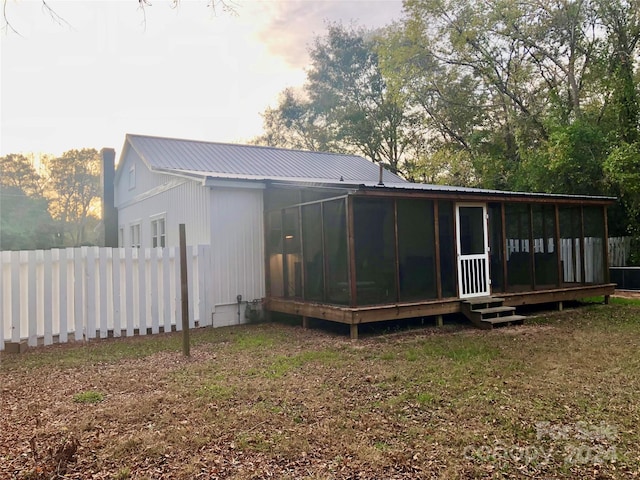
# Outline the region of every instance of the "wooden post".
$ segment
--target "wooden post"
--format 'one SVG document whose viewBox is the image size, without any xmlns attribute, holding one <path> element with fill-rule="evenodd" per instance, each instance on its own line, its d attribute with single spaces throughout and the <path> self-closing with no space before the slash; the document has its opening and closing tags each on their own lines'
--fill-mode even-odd
<svg viewBox="0 0 640 480">
<path fill-rule="evenodd" d="M 435 263 L 436 295 L 438 299 L 442 299 L 442 291 L 441 268 L 440 245 L 439 211 L 439 200 L 432 200 L 432 211 L 434 223 L 434 245 Z"/>
<path fill-rule="evenodd" d="M 558 311 L 563 311 L 563 303 L 564 302 L 560 301 L 558 303 Z"/>
<path fill-rule="evenodd" d="M 187 265 L 186 243 L 185 224 L 179 224 L 180 265 L 181 293 L 182 301 L 181 301 L 183 341 L 183 356 L 190 356 L 189 322 L 188 286 Z"/>
<path fill-rule="evenodd" d="M 309 317 L 305 316 L 302 316 L 302 328 L 304 329 L 308 329 L 309 327 Z"/>
<path fill-rule="evenodd" d="M 351 340 L 357 340 L 358 338 L 358 324 L 350 324 L 350 336 Z"/>
<path fill-rule="evenodd" d="M 438 327 L 442 327 L 443 325 L 443 316 L 441 315 L 437 315 L 436 318 L 436 323 Z"/>
</svg>

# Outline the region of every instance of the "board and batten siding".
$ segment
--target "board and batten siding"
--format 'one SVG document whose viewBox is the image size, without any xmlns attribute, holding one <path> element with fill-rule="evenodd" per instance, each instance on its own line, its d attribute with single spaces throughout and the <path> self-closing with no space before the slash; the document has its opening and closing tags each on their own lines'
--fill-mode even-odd
<svg viewBox="0 0 640 480">
<path fill-rule="evenodd" d="M 213 279 L 213 288 L 215 300 L 214 326 L 230 325 L 244 322 L 245 302 L 262 299 L 265 295 L 263 189 L 241 188 L 236 189 L 213 187 L 211 199 L 211 224 Z M 240 307 L 240 315 L 238 315 L 237 295 L 242 295 L 243 302 Z"/>
</svg>

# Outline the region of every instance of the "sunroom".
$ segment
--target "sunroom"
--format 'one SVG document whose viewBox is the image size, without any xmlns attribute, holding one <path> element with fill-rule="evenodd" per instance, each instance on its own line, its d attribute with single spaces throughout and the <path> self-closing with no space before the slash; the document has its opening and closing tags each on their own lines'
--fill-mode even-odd
<svg viewBox="0 0 640 480">
<path fill-rule="evenodd" d="M 302 316 L 304 326 L 311 317 L 350 324 L 352 337 L 357 337 L 359 324 L 394 319 L 434 316 L 441 323 L 443 314 L 463 312 L 472 320 L 464 305 L 484 304 L 486 311 L 511 311 L 517 306 L 573 300 L 596 295 L 610 296 L 615 286 L 609 283 L 607 245 L 607 206 L 613 203 L 613 198 L 508 192 L 414 184 L 375 185 L 311 185 L 274 183 L 265 190 L 266 234 L 267 310 Z M 488 323 L 473 322 L 482 327 L 500 323 L 496 320 Z M 505 320 L 522 318 L 509 316 Z"/>
</svg>

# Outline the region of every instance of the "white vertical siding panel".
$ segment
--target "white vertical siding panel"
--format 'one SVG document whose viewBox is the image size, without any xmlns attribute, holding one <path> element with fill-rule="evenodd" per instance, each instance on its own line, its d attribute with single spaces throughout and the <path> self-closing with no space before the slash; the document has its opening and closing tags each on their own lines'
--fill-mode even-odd
<svg viewBox="0 0 640 480">
<path fill-rule="evenodd" d="M 132 336 L 134 332 L 134 300 L 133 295 L 134 287 L 133 252 L 131 248 L 125 248 L 125 281 L 124 285 L 125 297 L 125 306 L 122 317 L 125 321 L 126 325 L 126 336 Z"/>
<path fill-rule="evenodd" d="M 93 339 L 96 335 L 96 297 L 97 278 L 96 271 L 96 247 L 88 247 L 86 255 L 87 269 L 86 279 L 87 277 L 86 290 L 86 318 L 85 322 L 86 328 L 86 335 L 88 339 Z"/>
<path fill-rule="evenodd" d="M 4 256 L 4 252 L 0 251 L 0 351 L 4 351 L 5 327 L 4 319 L 8 318 L 4 309 L 6 303 L 4 299 L 4 293 L 8 290 L 4 288 L 4 262 L 5 258 Z"/>
<path fill-rule="evenodd" d="M 174 261 L 175 303 L 175 308 L 176 328 L 177 332 L 182 330 L 182 308 L 181 301 L 182 303 L 181 286 L 181 276 L 180 253 L 178 247 L 172 247 L 173 251 Z"/>
<path fill-rule="evenodd" d="M 121 304 L 122 300 L 121 295 L 121 287 L 120 274 L 122 265 L 121 256 L 122 249 L 117 248 L 112 249 L 112 283 L 113 305 L 113 337 L 120 337 L 122 329 L 121 324 L 121 311 L 122 309 Z"/>
<path fill-rule="evenodd" d="M 211 313 L 208 301 L 211 296 L 208 289 L 210 273 L 209 257 L 207 254 L 208 249 L 203 244 L 198 247 L 198 280 L 199 316 L 200 326 L 209 326 L 211 323 Z"/>
<path fill-rule="evenodd" d="M 151 330 L 153 334 L 159 333 L 159 321 L 158 317 L 159 313 L 158 304 L 159 294 L 158 296 L 159 289 L 158 266 L 160 249 L 156 248 L 152 248 L 150 251 L 150 284 L 149 282 L 151 309 Z"/>
<path fill-rule="evenodd" d="M 138 308 L 139 330 L 140 335 L 147 335 L 147 297 L 146 274 L 146 249 L 140 248 L 138 251 L 138 265 L 137 263 L 138 271 Z"/>
<path fill-rule="evenodd" d="M 141 231 L 142 247 L 151 248 L 151 226 L 149 217 L 158 214 L 166 214 L 166 246 L 179 246 L 178 224 L 183 223 L 187 224 L 186 235 L 188 245 L 210 244 L 209 189 L 198 182 L 185 179 L 183 183 L 159 194 L 138 201 L 134 204 L 119 208 L 119 224 L 124 227 L 126 231 L 131 223 L 140 221 Z"/>
<path fill-rule="evenodd" d="M 107 268 L 107 265 L 111 263 L 111 249 L 105 248 L 96 249 L 98 250 L 98 261 L 99 273 L 97 277 L 99 284 L 98 305 L 99 317 L 98 324 L 100 331 L 100 338 L 107 338 L 107 333 L 109 329 L 109 310 L 112 310 L 107 306 L 112 304 L 113 297 L 110 292 L 109 286 L 111 278 L 110 272 Z"/>
<path fill-rule="evenodd" d="M 23 291 L 21 283 L 21 251 L 11 252 L 11 317 L 12 321 L 11 332 L 11 341 L 14 343 L 20 342 L 21 338 L 21 290 Z"/>
<path fill-rule="evenodd" d="M 84 316 L 83 312 L 84 296 L 83 285 L 84 287 L 83 270 L 83 263 L 80 259 L 82 258 L 82 248 L 75 248 L 73 252 L 74 278 L 74 333 L 76 341 L 84 339 L 83 322 Z"/>
<path fill-rule="evenodd" d="M 37 310 L 36 306 L 37 302 L 36 289 L 36 251 L 27 251 L 28 261 L 28 272 L 27 276 L 28 282 L 27 293 L 28 305 L 26 311 L 28 318 L 28 346 L 37 346 Z"/>
<path fill-rule="evenodd" d="M 171 309 L 171 299 L 173 295 L 171 288 L 170 273 L 170 260 L 169 256 L 170 252 L 170 248 L 164 248 L 162 254 L 162 272 L 163 298 L 162 318 L 165 333 L 171 331 L 172 312 Z"/>
<path fill-rule="evenodd" d="M 187 246 L 186 254 L 187 262 L 187 277 L 188 299 L 189 328 L 194 328 L 195 316 L 194 311 L 195 313 L 194 305 L 197 300 L 194 290 L 194 276 L 195 268 L 194 270 L 193 246 Z"/>
<path fill-rule="evenodd" d="M 48 250 L 43 253 L 43 313 L 44 345 L 51 345 L 53 342 L 53 314 L 54 310 L 53 299 L 54 298 L 52 290 L 53 290 L 52 280 L 53 276 L 52 251 Z"/>
<path fill-rule="evenodd" d="M 61 258 L 63 250 L 55 249 L 51 251 L 51 257 L 52 267 L 50 280 L 52 285 L 52 295 L 51 312 L 52 330 L 53 336 L 57 336 L 59 343 L 60 329 L 60 313 L 61 305 L 66 298 L 61 292 L 62 287 L 60 280 L 60 271 L 62 267 Z"/>
<path fill-rule="evenodd" d="M 214 189 L 212 199 L 212 247 L 214 287 L 216 304 L 232 304 L 236 302 L 236 296 L 240 293 L 245 301 L 264 297 L 264 275 L 263 191 L 250 189 Z"/>
</svg>

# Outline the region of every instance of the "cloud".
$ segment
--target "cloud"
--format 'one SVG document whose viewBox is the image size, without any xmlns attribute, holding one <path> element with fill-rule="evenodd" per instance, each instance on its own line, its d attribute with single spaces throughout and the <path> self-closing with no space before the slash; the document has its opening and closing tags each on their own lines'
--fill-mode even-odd
<svg viewBox="0 0 640 480">
<path fill-rule="evenodd" d="M 266 8 L 263 13 L 268 20 L 263 29 L 258 32 L 258 39 L 265 43 L 272 54 L 282 57 L 293 67 L 298 68 L 306 66 L 308 62 L 308 50 L 317 36 L 322 36 L 326 29 L 327 22 L 340 22 L 347 25 L 352 23 L 359 26 L 375 28 L 389 24 L 400 17 L 402 12 L 402 2 L 398 0 L 362 0 L 340 1 L 295 0 L 280 2 L 267 2 L 262 5 Z"/>
</svg>

